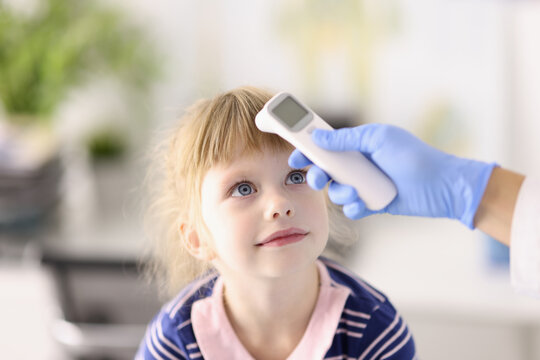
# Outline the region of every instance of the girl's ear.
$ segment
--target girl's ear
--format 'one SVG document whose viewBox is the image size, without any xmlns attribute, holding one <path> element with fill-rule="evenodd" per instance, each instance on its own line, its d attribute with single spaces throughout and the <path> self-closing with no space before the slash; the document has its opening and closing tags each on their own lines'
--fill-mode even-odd
<svg viewBox="0 0 540 360">
<path fill-rule="evenodd" d="M 215 253 L 211 247 L 205 242 L 201 240 L 196 230 L 186 224 L 180 224 L 180 231 L 182 235 L 183 244 L 191 255 L 200 260 L 205 261 L 211 261 L 216 257 Z"/>
</svg>

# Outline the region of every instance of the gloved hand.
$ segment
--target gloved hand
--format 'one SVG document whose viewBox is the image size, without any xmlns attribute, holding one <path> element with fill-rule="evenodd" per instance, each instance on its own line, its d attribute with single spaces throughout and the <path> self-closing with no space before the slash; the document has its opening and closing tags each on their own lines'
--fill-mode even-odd
<svg viewBox="0 0 540 360">
<path fill-rule="evenodd" d="M 317 129 L 312 133 L 312 140 L 320 147 L 333 151 L 360 151 L 388 175 L 397 187 L 398 193 L 395 199 L 383 209 L 375 212 L 368 209 L 352 187 L 332 181 L 328 190 L 330 199 L 335 203 L 343 206 L 344 215 L 352 219 L 358 219 L 376 213 L 431 217 L 444 217 L 458 220 L 470 228 L 474 228 L 473 220 L 483 195 L 492 171 L 496 164 L 461 158 L 440 151 L 428 145 L 401 128 L 389 125 L 369 124 L 361 126 L 328 131 Z M 307 181 L 310 186 L 318 191 L 324 187 L 331 177 L 314 164 L 307 172 Z M 313 163 L 300 152 L 295 149 L 289 158 L 289 165 L 294 168 L 303 168 Z"/>
</svg>

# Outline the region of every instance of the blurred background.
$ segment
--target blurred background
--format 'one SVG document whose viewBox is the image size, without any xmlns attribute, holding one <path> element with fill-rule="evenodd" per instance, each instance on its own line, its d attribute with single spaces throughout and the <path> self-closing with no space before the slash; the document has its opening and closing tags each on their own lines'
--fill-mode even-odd
<svg viewBox="0 0 540 360">
<path fill-rule="evenodd" d="M 241 85 L 259 86 L 275 91 L 290 90 L 337 127 L 373 122 L 400 125 L 441 150 L 498 164 L 529 175 L 540 175 L 540 41 L 540 3 L 536 1 L 364 0 L 227 1 L 131 0 L 104 1 L 36 0 L 0 0 L 0 346 L 4 357 L 12 359 L 131 359 L 148 323 L 161 304 L 153 287 L 141 279 L 138 265 L 144 245 L 142 226 L 141 186 L 145 173 L 145 154 L 156 131 L 173 122 L 192 101 Z M 358 221 L 362 236 L 344 261 L 348 266 L 389 296 L 411 327 L 422 359 L 504 359 L 527 360 L 540 359 L 540 302 L 513 293 L 508 281 L 508 250 L 477 231 L 470 231 L 454 221 L 377 216 Z"/>
</svg>

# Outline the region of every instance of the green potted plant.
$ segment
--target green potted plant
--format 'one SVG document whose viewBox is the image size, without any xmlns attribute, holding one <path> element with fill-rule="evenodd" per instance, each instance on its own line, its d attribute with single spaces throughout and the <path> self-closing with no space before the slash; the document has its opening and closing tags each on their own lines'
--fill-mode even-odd
<svg viewBox="0 0 540 360">
<path fill-rule="evenodd" d="M 16 176 L 17 158 L 9 159 L 6 154 L 13 154 L 15 134 L 38 132 L 42 135 L 33 138 L 48 138 L 49 145 L 56 136 L 54 132 L 55 113 L 73 88 L 100 77 L 114 78 L 125 85 L 123 97 L 128 99 L 133 111 L 131 118 L 141 120 L 141 111 L 135 107 L 141 103 L 140 98 L 146 95 L 157 74 L 157 63 L 154 49 L 139 27 L 132 24 L 119 12 L 97 1 L 39 0 L 36 10 L 30 14 L 20 12 L 0 0 L 0 156 L 0 176 Z M 116 157 L 126 151 L 127 140 L 121 130 L 112 134 L 104 129 L 96 129 L 85 137 L 87 150 L 93 158 Z M 57 149 L 53 146 L 48 146 L 51 158 L 57 157 Z M 38 172 L 45 164 L 35 164 L 34 172 Z M 36 140 L 24 144 L 36 145 Z M 141 127 L 140 123 L 129 126 Z"/>
<path fill-rule="evenodd" d="M 18 125 L 50 125 L 55 111 L 71 88 L 95 76 L 113 76 L 130 85 L 133 97 L 144 93 L 156 74 L 156 64 L 151 47 L 139 29 L 131 24 L 117 11 L 105 7 L 97 1 L 41 0 L 40 5 L 33 15 L 22 15 L 0 2 L 0 102 L 8 122 Z"/>
</svg>

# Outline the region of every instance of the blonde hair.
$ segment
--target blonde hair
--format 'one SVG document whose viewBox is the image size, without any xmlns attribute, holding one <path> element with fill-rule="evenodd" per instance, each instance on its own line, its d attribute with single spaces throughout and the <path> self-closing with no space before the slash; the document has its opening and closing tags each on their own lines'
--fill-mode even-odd
<svg viewBox="0 0 540 360">
<path fill-rule="evenodd" d="M 160 142 L 152 154 L 148 182 L 150 199 L 146 218 L 147 232 L 151 241 L 151 254 L 147 269 L 152 279 L 157 280 L 161 292 L 171 296 L 187 283 L 212 269 L 211 265 L 193 257 L 183 245 L 185 233 L 180 230 L 181 224 L 190 224 L 198 231 L 206 231 L 200 212 L 200 188 L 204 176 L 209 169 L 215 165 L 230 162 L 240 147 L 246 154 L 266 150 L 277 151 L 292 150 L 292 146 L 277 135 L 261 132 L 255 126 L 255 116 L 272 96 L 269 92 L 253 87 L 241 87 L 221 94 L 212 99 L 200 100 L 187 109 L 176 128 L 169 131 L 164 141 Z M 351 231 L 353 227 L 330 221 L 331 237 L 341 243 L 347 243 L 354 235 Z M 327 200 L 332 218 L 339 216 L 343 219 L 340 209 Z"/>
</svg>

